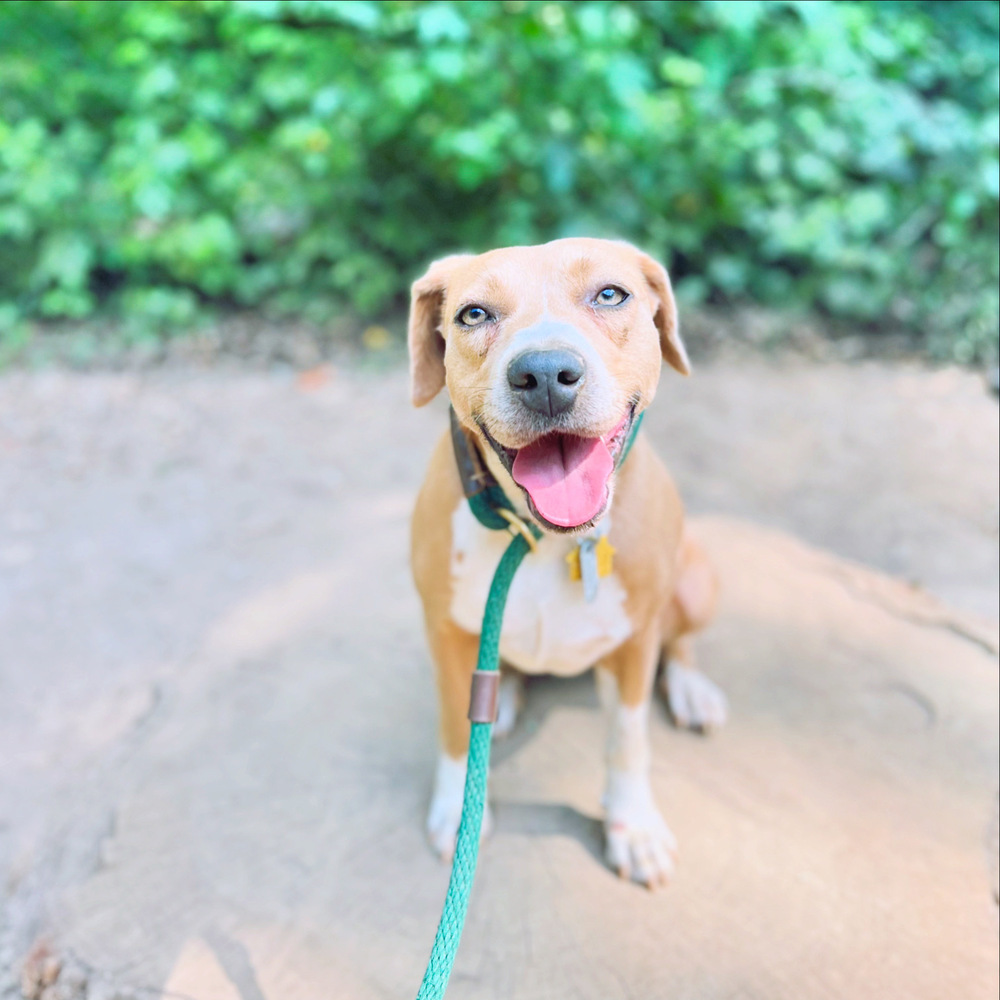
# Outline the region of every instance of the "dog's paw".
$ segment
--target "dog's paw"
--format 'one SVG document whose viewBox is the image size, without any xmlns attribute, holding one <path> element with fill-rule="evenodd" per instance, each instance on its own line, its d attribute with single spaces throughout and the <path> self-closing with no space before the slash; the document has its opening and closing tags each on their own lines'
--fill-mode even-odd
<svg viewBox="0 0 1000 1000">
<path fill-rule="evenodd" d="M 493 726 L 492 735 L 493 739 L 501 739 L 509 735 L 515 726 L 518 715 L 523 705 L 524 693 L 524 683 L 521 676 L 511 673 L 505 673 L 501 678 L 499 686 L 497 716 Z"/>
<path fill-rule="evenodd" d="M 670 660 L 660 683 L 672 717 L 678 727 L 706 733 L 725 725 L 728 715 L 728 704 L 726 696 L 720 688 L 699 671 Z"/>
<path fill-rule="evenodd" d="M 653 889 L 667 884 L 674 873 L 677 842 L 655 804 L 647 777 L 643 774 L 633 774 L 612 770 L 609 774 L 605 803 L 606 858 L 609 865 L 621 878 L 630 879 Z"/>
<path fill-rule="evenodd" d="M 443 861 L 450 861 L 453 856 L 462 812 L 466 771 L 466 758 L 456 760 L 442 753 L 439 758 L 435 779 L 435 784 L 426 824 L 427 836 L 432 849 Z M 492 815 L 487 803 L 484 814 L 481 835 L 484 839 L 492 831 Z"/>
</svg>

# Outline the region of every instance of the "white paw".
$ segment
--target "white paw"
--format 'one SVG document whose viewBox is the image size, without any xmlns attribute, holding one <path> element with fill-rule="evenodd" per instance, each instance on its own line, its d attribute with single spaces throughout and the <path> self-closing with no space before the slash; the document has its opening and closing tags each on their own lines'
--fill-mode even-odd
<svg viewBox="0 0 1000 1000">
<path fill-rule="evenodd" d="M 510 734 L 514 727 L 523 702 L 524 692 L 524 685 L 522 677 L 516 674 L 506 673 L 501 677 L 499 688 L 497 716 L 493 726 L 492 735 L 493 739 L 501 739 Z"/>
<path fill-rule="evenodd" d="M 725 725 L 728 715 L 728 704 L 726 696 L 718 686 L 699 671 L 670 660 L 661 681 L 662 687 L 672 716 L 677 727 L 707 732 Z"/>
<path fill-rule="evenodd" d="M 462 812 L 466 771 L 466 758 L 454 759 L 443 753 L 439 757 L 435 778 L 435 784 L 426 825 L 427 834 L 432 849 L 442 860 L 450 861 L 453 855 Z M 487 837 L 492 829 L 492 815 L 487 803 L 484 814 L 481 837 Z"/>
<path fill-rule="evenodd" d="M 675 838 L 656 807 L 647 775 L 610 770 L 605 800 L 606 859 L 610 867 L 622 878 L 631 879 L 652 889 L 667 884 L 674 873 L 677 844 Z"/>
</svg>

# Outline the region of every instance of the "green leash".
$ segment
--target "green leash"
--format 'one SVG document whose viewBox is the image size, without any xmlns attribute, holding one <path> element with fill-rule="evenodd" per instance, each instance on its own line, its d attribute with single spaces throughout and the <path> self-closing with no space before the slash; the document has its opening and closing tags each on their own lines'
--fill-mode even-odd
<svg viewBox="0 0 1000 1000">
<path fill-rule="evenodd" d="M 472 721 L 462 811 L 449 883 L 439 924 L 417 1000 L 442 1000 L 450 978 L 464 926 L 477 863 L 485 804 L 492 737 L 492 721 Z M 461 479 L 470 509 L 479 522 L 491 530 L 509 530 L 514 537 L 501 557 L 490 586 L 482 624 L 472 702 L 476 702 L 475 681 L 487 674 L 495 686 L 499 663 L 499 642 L 506 599 L 516 571 L 542 533 L 536 525 L 524 522 L 515 512 L 510 502 L 483 462 L 474 443 L 467 437 L 452 409 L 451 416 L 453 441 Z M 618 462 L 623 463 L 631 448 L 645 414 L 640 413 L 635 420 Z"/>
</svg>

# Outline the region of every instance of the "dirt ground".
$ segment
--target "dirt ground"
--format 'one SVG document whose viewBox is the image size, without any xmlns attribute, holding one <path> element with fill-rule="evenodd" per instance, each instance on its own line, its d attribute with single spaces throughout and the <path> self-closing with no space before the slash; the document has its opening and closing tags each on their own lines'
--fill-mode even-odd
<svg viewBox="0 0 1000 1000">
<path fill-rule="evenodd" d="M 13 372 L 0 380 L 0 999 L 125 1000 L 163 996 L 211 1000 L 363 1000 L 414 995 L 433 935 L 448 875 L 423 845 L 422 824 L 435 754 L 433 689 L 406 558 L 409 511 L 433 442 L 445 425 L 445 401 L 413 412 L 400 365 L 346 362 L 311 372 L 174 365 L 141 373 Z M 904 362 L 836 363 L 751 355 L 708 361 L 687 381 L 667 375 L 645 426 L 673 472 L 724 579 L 723 613 L 700 643 L 704 667 L 730 692 L 732 725 L 709 740 L 674 731 L 661 711 L 654 726 L 654 788 L 682 847 L 676 884 L 657 895 L 618 882 L 602 865 L 599 816 L 602 728 L 589 678 L 532 683 L 519 731 L 497 751 L 492 787 L 498 830 L 485 850 L 449 998 L 882 998 L 995 997 L 998 985 L 996 882 L 998 517 L 999 410 L 977 374 Z"/>
</svg>

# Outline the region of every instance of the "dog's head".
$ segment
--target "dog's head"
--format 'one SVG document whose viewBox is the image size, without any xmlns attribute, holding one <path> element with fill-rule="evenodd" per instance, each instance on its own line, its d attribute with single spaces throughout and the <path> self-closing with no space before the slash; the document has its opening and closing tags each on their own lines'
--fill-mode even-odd
<svg viewBox="0 0 1000 1000">
<path fill-rule="evenodd" d="M 616 464 L 637 415 L 653 400 L 663 359 L 684 375 L 690 368 L 678 333 L 676 309 L 668 275 L 660 264 L 626 243 L 594 239 L 565 239 L 538 246 L 502 248 L 480 255 L 460 255 L 437 260 L 413 286 L 408 330 L 413 402 L 419 407 L 431 400 L 446 383 L 458 419 L 495 453 L 527 498 L 533 515 L 550 530 L 573 531 L 589 528 L 603 516 L 613 493 Z"/>
</svg>

